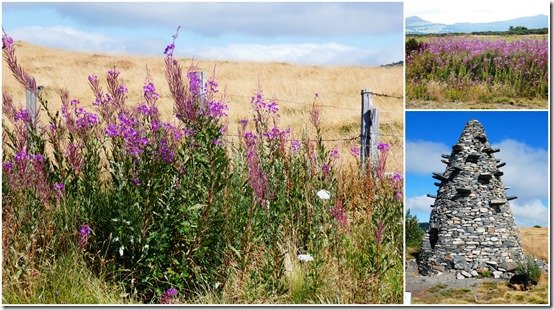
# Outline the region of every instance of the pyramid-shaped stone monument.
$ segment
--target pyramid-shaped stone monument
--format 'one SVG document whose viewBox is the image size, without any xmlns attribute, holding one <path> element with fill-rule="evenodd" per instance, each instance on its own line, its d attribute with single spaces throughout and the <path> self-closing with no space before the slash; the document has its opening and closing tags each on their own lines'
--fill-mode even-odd
<svg viewBox="0 0 554 310">
<path fill-rule="evenodd" d="M 500 152 L 498 148 L 491 148 L 483 127 L 477 120 L 471 120 L 466 125 L 457 143 L 452 148 L 451 154 L 442 154 L 442 162 L 447 165 L 444 173 L 434 172 L 433 177 L 438 181 L 434 183 L 438 188 L 437 194 L 428 196 L 435 199 L 430 216 L 429 228 L 423 239 L 422 249 L 418 258 L 418 266 L 421 273 L 438 272 L 455 269 L 458 278 L 476 276 L 479 269 L 486 268 L 494 273 L 495 277 L 508 276 L 508 271 L 512 270 L 517 263 L 525 258 L 522 250 L 520 237 L 508 202 L 518 197 L 506 195 L 506 189 L 501 180 L 503 172 L 499 170 L 505 163 L 494 157 L 494 153 Z"/>
</svg>

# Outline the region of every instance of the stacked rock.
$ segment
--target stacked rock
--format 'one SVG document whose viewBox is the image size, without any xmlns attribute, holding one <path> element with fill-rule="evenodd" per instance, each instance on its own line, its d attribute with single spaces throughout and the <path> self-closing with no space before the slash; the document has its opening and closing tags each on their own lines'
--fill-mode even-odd
<svg viewBox="0 0 554 310">
<path fill-rule="evenodd" d="M 501 180 L 503 173 L 498 169 L 506 165 L 492 155 L 500 150 L 489 145 L 483 126 L 476 120 L 471 120 L 466 125 L 457 143 L 452 148 L 451 155 L 443 154 L 442 159 L 446 166 L 444 173 L 434 172 L 432 177 L 438 180 L 435 184 L 438 188 L 437 195 L 427 195 L 435 199 L 430 216 L 429 228 L 423 240 L 422 249 L 418 258 L 418 266 L 421 273 L 440 272 L 447 270 L 456 270 L 458 279 L 475 276 L 487 270 L 492 276 L 505 278 L 511 276 L 510 271 L 514 269 L 517 263 L 525 258 L 522 251 L 521 243 L 509 203 L 515 196 L 506 196 L 506 189 Z"/>
</svg>

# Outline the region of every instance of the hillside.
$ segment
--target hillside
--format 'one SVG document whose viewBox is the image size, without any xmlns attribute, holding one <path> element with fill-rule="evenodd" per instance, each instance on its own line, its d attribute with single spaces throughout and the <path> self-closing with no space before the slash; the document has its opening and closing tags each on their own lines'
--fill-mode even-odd
<svg viewBox="0 0 554 310">
<path fill-rule="evenodd" d="M 299 135 L 308 127 L 308 113 L 316 93 L 319 95 L 317 103 L 322 106 L 322 120 L 325 138 L 345 138 L 359 135 L 360 103 L 360 90 L 370 88 L 373 92 L 399 96 L 403 95 L 403 66 L 383 67 L 324 67 L 275 63 L 236 62 L 224 61 L 203 61 L 198 62 L 198 67 L 209 74 L 215 69 L 220 89 L 224 89 L 229 106 L 230 134 L 236 133 L 236 123 L 239 118 L 248 116 L 250 109 L 250 97 L 260 84 L 266 96 L 280 99 L 282 124 L 289 126 Z M 173 107 L 163 73 L 163 57 L 127 56 L 80 53 L 41 47 L 22 42 L 16 42 L 18 59 L 25 69 L 36 78 L 38 85 L 45 86 L 45 93 L 52 108 L 59 109 L 60 103 L 57 94 L 62 87 L 68 89 L 71 97 L 80 100 L 85 106 L 93 100 L 87 79 L 88 75 L 95 74 L 101 77 L 111 68 L 115 68 L 121 72 L 120 76 L 129 89 L 128 103 L 136 103 L 140 100 L 144 80 L 148 69 L 162 95 L 159 102 L 161 114 L 170 115 Z M 403 121 L 403 100 L 380 97 L 373 100 L 374 104 L 381 108 L 382 140 L 391 144 L 392 153 L 389 157 L 389 170 L 402 171 Z M 2 83 L 3 90 L 12 93 L 16 103 L 24 104 L 25 100 L 22 87 L 15 81 L 4 62 L 2 69 L 3 78 Z M 356 141 L 340 143 L 346 158 L 351 156 L 345 154 Z M 191 64 L 191 59 L 184 59 L 182 63 L 185 68 Z"/>
<path fill-rule="evenodd" d="M 523 26 L 529 29 L 545 28 L 548 27 L 548 17 L 545 15 L 537 15 L 500 21 L 495 21 L 483 23 L 460 23 L 448 24 L 436 23 L 424 20 L 416 16 L 411 16 L 406 18 L 406 34 L 429 34 L 452 33 L 468 33 L 475 32 L 498 31 L 504 31 L 508 30 L 510 26 Z"/>
</svg>

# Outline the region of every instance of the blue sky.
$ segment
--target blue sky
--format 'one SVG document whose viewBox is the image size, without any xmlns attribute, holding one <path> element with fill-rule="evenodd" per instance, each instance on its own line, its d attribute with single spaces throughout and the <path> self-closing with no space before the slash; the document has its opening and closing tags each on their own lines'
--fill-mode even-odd
<svg viewBox="0 0 554 310">
<path fill-rule="evenodd" d="M 430 207 L 434 200 L 425 196 L 428 194 L 436 194 L 437 187 L 432 184 L 436 181 L 430 176 L 433 171 L 444 172 L 445 164 L 441 163 L 441 154 L 450 154 L 452 145 L 456 143 L 466 123 L 472 119 L 477 119 L 482 123 L 490 143 L 494 146 L 500 148 L 500 152 L 494 155 L 507 163 L 501 170 L 505 173 L 502 179 L 505 186 L 509 186 L 508 195 L 515 195 L 519 198 L 510 202 L 516 222 L 519 226 L 531 226 L 535 225 L 548 226 L 548 117 L 547 112 L 515 111 L 465 112 L 461 111 L 449 112 L 422 112 L 408 111 L 406 115 L 406 209 L 410 209 L 412 214 L 416 214 L 421 222 L 429 221 Z"/>
<path fill-rule="evenodd" d="M 229 60 L 275 61 L 320 65 L 379 65 L 403 60 L 403 8 L 401 2 L 351 3 L 286 3 L 2 3 L 2 24 L 6 32 L 16 39 L 46 46 L 80 51 L 160 55 L 178 26 L 183 26 L 177 42 L 176 56 Z"/>
</svg>

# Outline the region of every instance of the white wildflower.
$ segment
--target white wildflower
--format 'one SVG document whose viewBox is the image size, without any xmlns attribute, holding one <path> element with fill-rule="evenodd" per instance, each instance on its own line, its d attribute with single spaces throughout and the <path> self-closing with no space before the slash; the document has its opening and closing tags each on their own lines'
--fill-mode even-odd
<svg viewBox="0 0 554 310">
<path fill-rule="evenodd" d="M 312 255 L 308 254 L 299 254 L 298 257 L 299 260 L 305 262 L 309 261 L 313 261 L 314 259 Z"/>
<path fill-rule="evenodd" d="M 331 197 L 331 193 L 328 191 L 324 189 L 317 191 L 317 196 L 321 199 L 325 200 L 329 200 Z"/>
<path fill-rule="evenodd" d="M 123 244 L 119 249 L 119 253 L 121 257 L 123 256 L 124 248 Z"/>
</svg>

